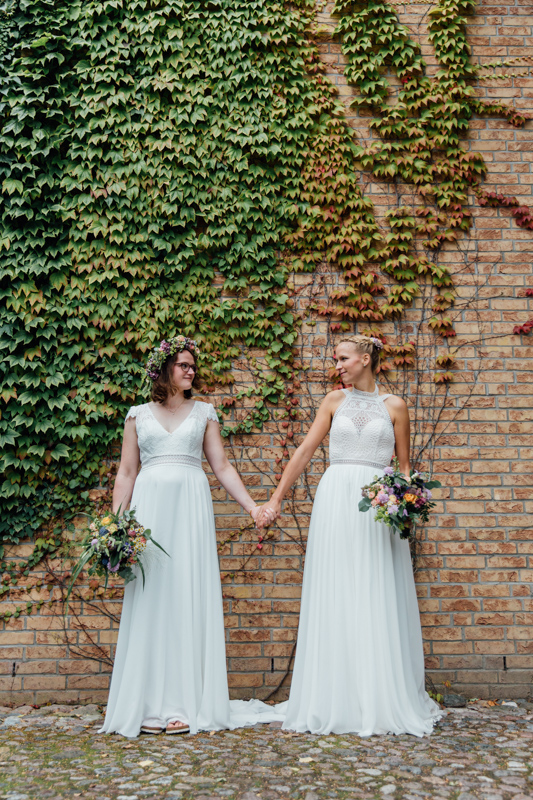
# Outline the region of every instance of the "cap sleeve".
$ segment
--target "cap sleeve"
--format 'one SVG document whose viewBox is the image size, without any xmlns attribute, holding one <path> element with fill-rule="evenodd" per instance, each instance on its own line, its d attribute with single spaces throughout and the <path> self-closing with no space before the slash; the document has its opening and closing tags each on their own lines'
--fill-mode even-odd
<svg viewBox="0 0 533 800">
<path fill-rule="evenodd" d="M 214 407 L 210 402 L 209 404 L 207 404 L 208 408 L 207 411 L 207 419 L 213 421 L 218 422 L 218 416 L 216 411 Z"/>
<path fill-rule="evenodd" d="M 127 413 L 125 420 L 126 422 L 128 419 L 132 419 L 137 417 L 139 407 L 137 406 L 132 406 Z"/>
<path fill-rule="evenodd" d="M 150 413 L 148 404 L 143 404 L 136 406 L 132 406 L 129 410 L 126 416 L 125 421 L 129 419 L 136 419 L 137 423 L 137 428 L 144 418 Z"/>
</svg>

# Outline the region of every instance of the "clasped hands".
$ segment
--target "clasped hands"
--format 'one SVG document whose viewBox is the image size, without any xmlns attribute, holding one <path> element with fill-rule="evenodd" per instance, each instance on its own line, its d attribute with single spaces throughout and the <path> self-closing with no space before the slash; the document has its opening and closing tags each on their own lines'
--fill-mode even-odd
<svg viewBox="0 0 533 800">
<path fill-rule="evenodd" d="M 255 523 L 256 528 L 260 530 L 272 524 L 281 514 L 281 508 L 276 504 L 270 502 L 260 506 L 256 506 L 250 510 L 251 515 Z"/>
</svg>

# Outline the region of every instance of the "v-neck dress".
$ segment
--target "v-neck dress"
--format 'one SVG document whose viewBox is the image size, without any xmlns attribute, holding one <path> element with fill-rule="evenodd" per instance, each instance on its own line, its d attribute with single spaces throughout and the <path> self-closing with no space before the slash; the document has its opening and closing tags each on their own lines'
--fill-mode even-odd
<svg viewBox="0 0 533 800">
<path fill-rule="evenodd" d="M 143 723 L 162 727 L 176 719 L 188 722 L 192 734 L 201 729 L 215 730 L 229 727 L 230 715 L 226 668 L 222 598 L 211 492 L 201 461 L 204 436 L 208 420 L 218 420 L 212 404 L 197 401 L 184 421 L 172 432 L 168 432 L 155 417 L 148 403 L 131 408 L 126 417 L 135 419 L 142 466 L 135 483 L 131 505 L 140 521 L 168 553 L 168 557 L 152 546 L 145 552 L 146 580 L 144 589 L 141 575 L 126 585 L 107 711 L 102 732 L 116 732 L 129 737 L 137 736 Z"/>
</svg>

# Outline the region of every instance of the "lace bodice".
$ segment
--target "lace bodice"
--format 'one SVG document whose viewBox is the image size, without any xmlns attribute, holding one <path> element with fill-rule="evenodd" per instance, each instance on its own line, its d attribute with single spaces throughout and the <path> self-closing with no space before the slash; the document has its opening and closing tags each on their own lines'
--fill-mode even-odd
<svg viewBox="0 0 533 800">
<path fill-rule="evenodd" d="M 330 463 L 362 463 L 377 467 L 388 466 L 391 460 L 395 443 L 394 431 L 391 419 L 384 401 L 390 394 L 379 395 L 377 385 L 374 393 L 344 389 L 345 398 L 335 412 L 330 431 Z"/>
<path fill-rule="evenodd" d="M 135 418 L 142 469 L 159 464 L 184 464 L 201 468 L 202 450 L 203 442 L 206 426 L 208 420 L 219 421 L 216 412 L 212 404 L 196 401 L 188 415 L 176 430 L 170 433 L 161 425 L 155 417 L 148 403 L 131 407 L 125 419 Z"/>
</svg>

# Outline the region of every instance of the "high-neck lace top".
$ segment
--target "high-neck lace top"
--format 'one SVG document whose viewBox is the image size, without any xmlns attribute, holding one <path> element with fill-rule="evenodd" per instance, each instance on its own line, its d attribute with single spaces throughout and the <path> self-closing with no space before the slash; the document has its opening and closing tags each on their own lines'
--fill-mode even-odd
<svg viewBox="0 0 533 800">
<path fill-rule="evenodd" d="M 136 429 L 141 461 L 142 469 L 162 464 L 164 465 L 179 464 L 201 468 L 203 442 L 206 426 L 208 420 L 219 421 L 216 412 L 212 404 L 196 401 L 188 415 L 174 431 L 168 432 L 155 417 L 148 403 L 131 407 L 125 419 L 136 418 Z"/>
<path fill-rule="evenodd" d="M 389 394 L 379 395 L 377 386 L 371 393 L 353 389 L 344 389 L 345 398 L 335 412 L 330 431 L 330 464 L 359 463 L 383 469 L 390 464 L 395 444 L 394 430 L 389 413 L 384 403 Z"/>
</svg>

